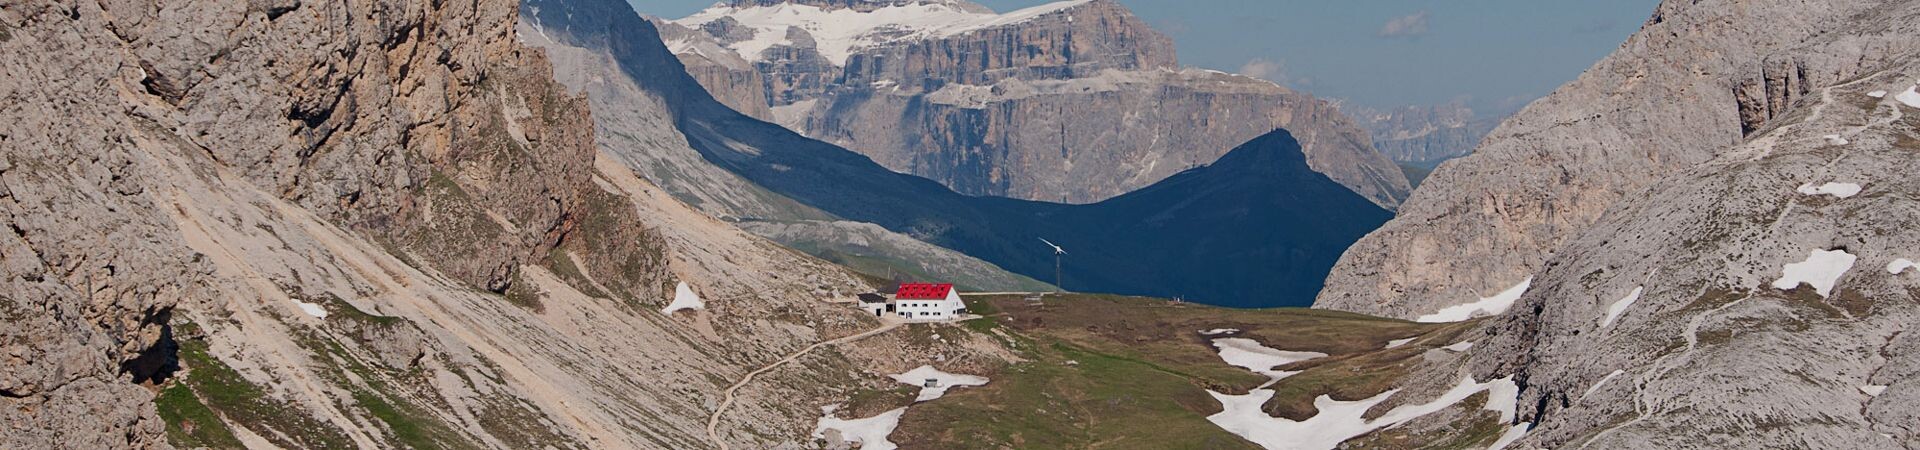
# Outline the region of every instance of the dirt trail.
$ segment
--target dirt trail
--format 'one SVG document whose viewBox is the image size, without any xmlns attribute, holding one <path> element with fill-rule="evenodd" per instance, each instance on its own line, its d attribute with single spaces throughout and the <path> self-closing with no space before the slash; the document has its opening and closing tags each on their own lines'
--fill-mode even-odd
<svg viewBox="0 0 1920 450">
<path fill-rule="evenodd" d="M 818 348 L 851 342 L 887 332 L 906 324 L 907 322 L 889 321 L 880 327 L 857 334 L 813 344 L 781 359 L 748 373 L 734 383 L 724 392 L 723 399 L 708 420 L 706 430 L 710 441 L 723 450 L 730 450 L 729 445 L 720 438 L 717 429 L 719 420 L 735 400 L 737 392 L 748 384 L 757 376 L 791 362 Z"/>
</svg>

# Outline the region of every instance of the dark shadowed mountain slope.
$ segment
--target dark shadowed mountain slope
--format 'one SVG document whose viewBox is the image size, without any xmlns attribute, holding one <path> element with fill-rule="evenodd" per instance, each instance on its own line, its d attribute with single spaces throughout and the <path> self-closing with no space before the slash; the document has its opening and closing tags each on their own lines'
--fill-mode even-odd
<svg viewBox="0 0 1920 450">
<path fill-rule="evenodd" d="M 1183 170 L 1210 163 L 1236 145 L 1278 128 L 1288 128 L 1302 144 L 1311 167 L 1387 208 L 1395 208 L 1411 189 L 1392 161 L 1372 147 L 1365 132 L 1331 103 L 1257 78 L 1179 66 L 1173 41 L 1115 0 L 1057 1 L 1000 13 L 966 0 L 756 0 L 723 2 L 679 20 L 656 21 L 667 43 L 703 86 L 724 103 L 813 137 L 871 157 L 887 168 L 932 179 L 965 194 L 1084 204 L 1107 199 L 1150 185 Z"/>
<path fill-rule="evenodd" d="M 864 156 L 741 114 L 717 102 L 687 75 L 660 41 L 653 26 L 617 0 L 535 0 L 522 7 L 527 22 L 561 45 L 612 55 L 622 73 L 596 76 L 626 76 L 662 99 L 677 130 L 705 161 L 771 192 L 841 218 L 871 223 L 992 262 L 1012 271 L 1053 282 L 1055 261 L 1039 239 L 1045 237 L 1069 248 L 1064 284 L 1073 290 L 1190 297 L 1197 301 L 1240 306 L 1307 305 L 1335 259 L 1352 242 L 1390 217 L 1366 199 L 1306 167 L 1300 148 L 1289 133 L 1277 131 L 1239 148 L 1211 167 L 1192 170 L 1133 193 L 1091 205 L 1068 205 L 961 195 L 933 181 L 889 171 Z M 702 186 L 662 186 L 669 189 L 699 190 Z"/>
</svg>

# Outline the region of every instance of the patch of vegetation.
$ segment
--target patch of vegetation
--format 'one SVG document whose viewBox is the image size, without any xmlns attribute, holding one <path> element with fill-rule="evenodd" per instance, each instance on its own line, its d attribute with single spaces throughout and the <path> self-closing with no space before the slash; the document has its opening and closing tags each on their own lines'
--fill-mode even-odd
<svg viewBox="0 0 1920 450">
<path fill-rule="evenodd" d="M 476 448 L 463 435 L 431 413 L 428 408 L 412 403 L 393 382 L 420 375 L 418 370 L 395 374 L 390 371 L 378 370 L 362 361 L 336 342 L 323 337 L 308 337 L 302 341 L 302 346 L 321 354 L 315 360 L 328 363 L 327 369 L 332 373 L 323 374 L 334 384 L 346 388 L 358 408 L 384 425 L 394 440 L 406 448 L 432 448 L 443 449 Z M 347 377 L 344 372 L 351 372 L 356 377 Z"/>
<path fill-rule="evenodd" d="M 951 391 L 941 400 L 918 404 L 909 409 L 893 439 L 905 448 L 1258 448 L 1204 419 L 1220 409 L 1207 390 L 1241 394 L 1267 381 L 1266 377 L 1224 363 L 1201 330 L 1231 328 L 1243 330 L 1235 336 L 1253 338 L 1273 348 L 1330 353 L 1329 357 L 1286 368 L 1304 371 L 1274 386 L 1278 394 L 1269 407 L 1297 419 L 1312 415 L 1311 399 L 1325 393 L 1342 399 L 1371 397 L 1392 387 L 1406 371 L 1404 367 L 1432 346 L 1453 343 L 1471 324 L 1423 324 L 1337 312 L 1294 308 L 1235 310 L 1155 299 L 1106 295 L 1070 294 L 1048 296 L 1040 303 L 1030 303 L 1022 296 L 968 296 L 969 309 L 989 318 L 967 322 L 968 331 L 1007 336 L 1027 361 L 997 369 L 986 386 Z M 1419 343 L 1382 350 L 1387 341 L 1421 335 Z"/>
<path fill-rule="evenodd" d="M 352 321 L 362 324 L 378 326 L 392 326 L 406 322 L 402 318 L 390 316 L 382 316 L 369 313 L 359 309 L 340 297 L 331 293 L 324 293 L 320 296 L 315 298 L 303 298 L 302 301 L 323 305 L 328 310 L 329 318 Z M 288 288 L 287 292 L 295 292 Z"/>
<path fill-rule="evenodd" d="M 154 401 L 161 418 L 166 422 L 169 442 L 180 448 L 201 448 L 236 449 L 245 447 L 213 410 L 203 404 L 186 384 L 175 383 L 163 388 Z"/>
<path fill-rule="evenodd" d="M 1483 392 L 1463 401 L 1458 407 L 1470 411 L 1471 419 L 1455 424 L 1451 427 L 1420 434 L 1411 433 L 1402 428 L 1388 429 L 1347 441 L 1344 445 L 1350 448 L 1393 450 L 1433 449 L 1438 450 L 1469 450 L 1486 448 L 1501 437 L 1509 427 L 1500 422 L 1498 414 L 1480 409 L 1487 395 Z"/>
<path fill-rule="evenodd" d="M 10 41 L 12 37 L 11 32 L 11 27 L 4 23 L 0 23 L 0 42 L 6 42 Z"/>
<path fill-rule="evenodd" d="M 510 303 L 537 313 L 544 313 L 544 305 L 542 301 L 542 295 L 522 273 L 515 271 L 514 280 L 502 294 L 502 297 Z"/>
<path fill-rule="evenodd" d="M 556 424 L 539 412 L 539 408 L 523 399 L 510 395 L 493 394 L 481 396 L 475 399 L 480 406 L 476 415 L 477 422 L 487 433 L 506 444 L 508 448 L 538 448 L 576 449 L 587 448 L 568 436 L 555 433 Z M 476 375 L 497 385 L 505 385 L 506 381 L 493 374 L 503 371 L 496 364 L 482 356 L 476 355 L 474 361 L 486 370 L 475 370 L 449 367 L 452 373 L 462 379 L 470 389 L 476 385 L 472 378 Z"/>
<path fill-rule="evenodd" d="M 534 412 L 537 408 L 516 397 L 504 396 L 492 396 L 479 400 L 484 405 L 477 417 L 480 426 L 493 436 L 501 440 L 510 448 L 584 448 L 570 438 L 553 432 L 554 425 L 543 416 Z"/>
<path fill-rule="evenodd" d="M 563 253 L 547 259 L 567 259 L 570 269 L 548 264 L 548 268 L 561 275 L 566 281 L 577 287 L 590 286 L 586 279 L 598 280 L 607 291 L 604 296 L 620 298 L 631 307 L 642 308 L 643 302 L 658 297 L 660 292 L 672 292 L 672 282 L 666 275 L 666 243 L 653 232 L 640 227 L 632 206 L 626 199 L 598 190 L 588 190 L 578 212 L 579 222 L 555 251 Z M 564 253 L 569 250 L 580 256 L 585 267 L 574 266 Z M 581 290 L 591 295 L 598 289 L 586 288 Z"/>
<path fill-rule="evenodd" d="M 608 294 L 600 290 L 581 268 L 574 264 L 574 260 L 565 249 L 557 247 L 549 251 L 544 261 L 544 266 L 561 279 L 581 292 L 591 297 L 602 298 L 607 298 Z"/>
<path fill-rule="evenodd" d="M 1918 138 L 1911 132 L 1902 132 L 1895 134 L 1893 146 L 1899 149 L 1903 149 L 1911 151 L 1920 151 L 1920 138 Z"/>
<path fill-rule="evenodd" d="M 253 430 L 275 444 L 286 448 L 349 448 L 354 443 L 344 433 L 328 424 L 315 420 L 301 408 L 272 398 L 263 387 L 250 383 L 236 371 L 208 353 L 206 342 L 198 340 L 187 340 L 180 343 L 179 357 L 187 374 L 174 381 L 185 386 L 207 412 Z M 186 418 L 200 414 L 176 391 L 168 407 Z M 208 416 L 200 415 L 198 420 L 204 421 Z M 217 436 L 194 439 L 218 439 Z"/>
</svg>

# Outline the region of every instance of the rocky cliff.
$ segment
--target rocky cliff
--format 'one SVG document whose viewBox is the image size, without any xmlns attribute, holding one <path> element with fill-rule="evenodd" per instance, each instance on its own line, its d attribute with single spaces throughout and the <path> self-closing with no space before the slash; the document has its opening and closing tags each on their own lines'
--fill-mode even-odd
<svg viewBox="0 0 1920 450">
<path fill-rule="evenodd" d="M 1722 2 L 1675 1 L 1663 3 L 1644 30 L 1587 75 L 1510 119 L 1474 156 L 1445 164 L 1399 219 L 1426 217 L 1427 224 L 1397 223 L 1373 240 L 1418 246 L 1381 255 L 1359 246 L 1347 254 L 1319 306 L 1383 311 L 1428 320 L 1458 320 L 1487 311 L 1462 338 L 1472 343 L 1461 361 L 1419 368 L 1408 379 L 1512 377 L 1518 389 L 1515 448 L 1913 448 L 1917 352 L 1912 326 L 1920 314 L 1920 284 L 1915 267 L 1915 153 L 1920 151 L 1919 43 L 1913 40 L 1920 2 L 1822 2 L 1749 8 Z M 1520 285 L 1487 301 L 1422 316 L 1449 303 L 1422 299 L 1472 281 L 1488 294 L 1516 281 Z M 1561 176 L 1544 180 L 1562 200 L 1512 196 L 1543 185 L 1532 178 L 1489 177 L 1494 161 L 1520 174 L 1551 168 Z M 1409 436 L 1444 436 L 1454 425 L 1440 421 L 1403 426 Z M 1453 216 L 1422 216 L 1427 198 L 1441 200 Z M 1474 233 L 1459 232 L 1457 221 L 1498 217 Z M 1607 102 L 1631 100 L 1634 109 L 1611 110 Z M 1573 199 L 1602 204 L 1565 210 Z M 1693 66 L 1666 66 L 1682 57 Z"/>
<path fill-rule="evenodd" d="M 1312 168 L 1389 208 L 1406 190 L 1404 177 L 1392 163 L 1369 148 L 1367 136 L 1333 105 L 1261 80 L 1211 71 L 1166 69 L 1138 71 L 1109 70 L 1061 80 L 1006 79 L 991 85 L 949 84 L 930 92 L 888 88 L 838 95 L 815 104 L 798 126 L 814 137 L 860 150 L 891 169 L 935 179 L 963 193 L 1074 203 L 1093 202 L 1132 191 L 1189 168 L 1210 164 L 1236 145 L 1281 127 L 1290 131 L 1306 146 Z"/>
<path fill-rule="evenodd" d="M 702 31 L 692 30 L 669 21 L 650 19 L 658 28 L 663 40 L 680 46 L 672 49 L 688 72 L 720 102 L 747 115 L 764 120 L 773 120 L 767 93 L 767 84 L 763 82 L 761 75 L 752 63 L 714 41 L 703 36 Z"/>
<path fill-rule="evenodd" d="M 966 2 L 896 2 L 880 7 L 849 8 L 812 1 L 746 2 L 717 6 L 674 23 L 706 31 L 706 36 L 670 36 L 668 45 L 684 58 L 698 58 L 697 52 L 677 50 L 709 46 L 727 47 L 751 61 L 766 83 L 776 123 L 870 156 L 893 170 L 928 177 L 966 194 L 1088 204 L 1140 188 L 1188 168 L 1209 163 L 1236 145 L 1278 128 L 1287 128 L 1304 142 L 1311 167 L 1386 207 L 1393 209 L 1409 189 L 1402 173 L 1368 144 L 1365 134 L 1329 104 L 1261 80 L 1196 70 L 1179 70 L 1171 42 L 1112 0 L 1079 0 L 1048 4 L 998 15 Z M 735 97 L 738 86 L 701 81 L 720 98 Z"/>
<path fill-rule="evenodd" d="M 1420 188 L 1392 222 L 1353 247 L 1330 278 L 1318 306 L 1410 318 L 1508 289 L 1537 274 L 1568 240 L 1588 228 L 1615 203 L 1678 171 L 1688 169 L 1726 152 L 1768 121 L 1791 112 L 1790 104 L 1821 88 L 1859 75 L 1913 46 L 1911 40 L 1855 33 L 1854 23 L 1876 5 L 1859 2 L 1820 2 L 1750 8 L 1711 2 L 1665 2 L 1621 48 L 1551 95 L 1533 103 L 1495 129 L 1470 156 L 1442 165 Z"/>
<path fill-rule="evenodd" d="M 1421 168 L 1432 168 L 1445 161 L 1470 154 L 1483 137 L 1499 123 L 1502 117 L 1490 117 L 1479 113 L 1459 102 L 1438 105 L 1408 106 L 1386 110 L 1378 110 L 1354 106 L 1342 106 L 1369 135 L 1375 148 L 1389 158 L 1401 164 Z"/>
<path fill-rule="evenodd" d="M 1478 375 L 1514 376 L 1522 383 L 1517 420 L 1534 426 L 1518 446 L 1622 448 L 1912 448 L 1920 437 L 1911 426 L 1920 403 L 1920 342 L 1912 331 L 1920 316 L 1920 282 L 1911 263 L 1920 240 L 1912 199 L 1920 190 L 1915 178 L 1920 93 L 1899 101 L 1897 92 L 1914 92 L 1920 57 L 1910 54 L 1844 82 L 1809 92 L 1744 142 L 1704 165 L 1674 173 L 1616 206 L 1549 260 L 1528 291 L 1506 314 L 1483 322 L 1465 369 Z M 1866 24 L 1869 32 L 1911 36 L 1915 5 L 1884 5 L 1866 13 L 1904 22 Z"/>
<path fill-rule="evenodd" d="M 519 45 L 516 2 L 110 2 L 27 2 L 0 6 L 0 94 L 10 106 L 0 116 L 0 213 L 5 222 L 0 334 L 11 358 L 0 365 L 0 447 L 15 448 L 536 448 L 682 448 L 706 446 L 715 438 L 760 447 L 801 439 L 825 404 L 845 398 L 847 389 L 892 383 L 856 367 L 903 371 L 905 341 L 882 345 L 879 353 L 852 349 L 795 363 L 814 379 L 727 390 L 744 374 L 818 341 L 871 329 L 874 320 L 828 300 L 870 287 L 847 271 L 755 238 L 677 202 L 599 151 L 586 99 L 554 81 L 542 52 Z M 707 300 L 703 309 L 662 313 L 675 285 L 684 281 Z M 732 399 L 728 416 L 708 421 L 724 397 Z"/>
</svg>

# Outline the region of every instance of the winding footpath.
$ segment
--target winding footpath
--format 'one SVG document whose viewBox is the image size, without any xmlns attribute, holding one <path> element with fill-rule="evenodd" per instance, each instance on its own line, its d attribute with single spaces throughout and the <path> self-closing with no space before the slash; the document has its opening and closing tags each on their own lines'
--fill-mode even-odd
<svg viewBox="0 0 1920 450">
<path fill-rule="evenodd" d="M 856 334 L 813 344 L 781 359 L 746 374 L 732 385 L 724 392 L 723 399 L 709 419 L 706 428 L 708 439 L 722 450 L 730 450 L 729 445 L 720 438 L 717 429 L 720 420 L 724 413 L 735 401 L 737 392 L 748 384 L 757 376 L 791 362 L 818 348 L 851 342 L 887 332 L 906 324 L 906 322 L 891 321 L 877 328 Z"/>
</svg>

